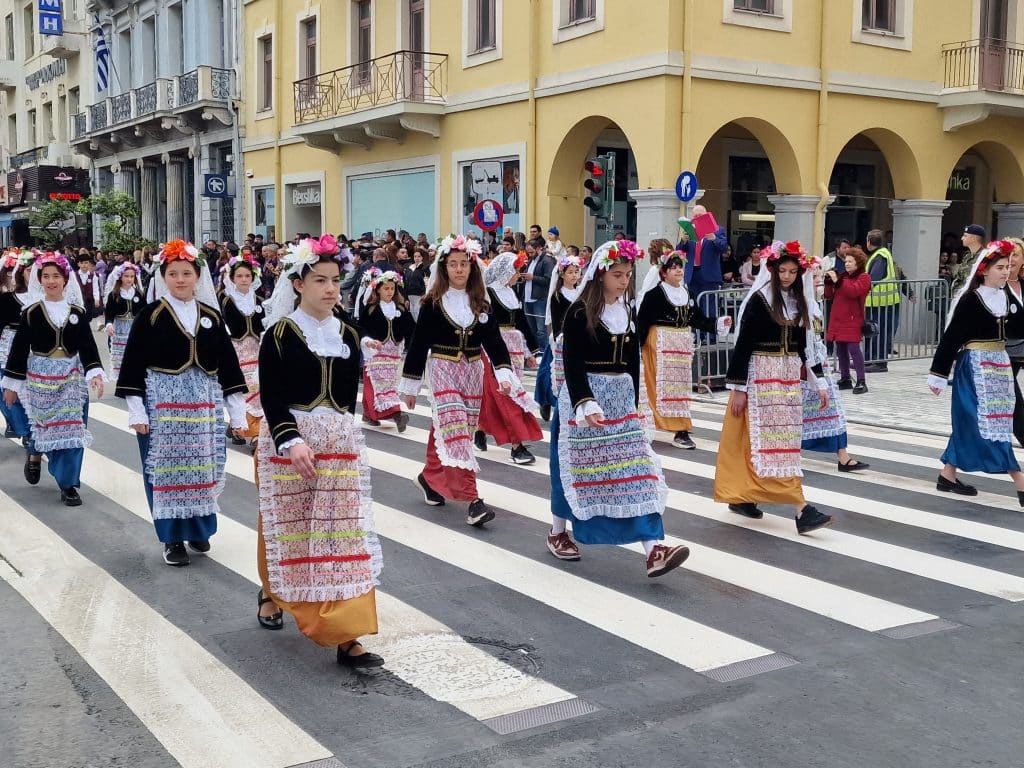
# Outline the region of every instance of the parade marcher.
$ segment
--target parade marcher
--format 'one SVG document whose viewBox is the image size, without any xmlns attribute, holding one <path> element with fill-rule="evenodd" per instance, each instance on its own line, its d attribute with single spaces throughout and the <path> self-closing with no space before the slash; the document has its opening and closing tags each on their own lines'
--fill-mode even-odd
<svg viewBox="0 0 1024 768">
<path fill-rule="evenodd" d="M 31 251 L 21 251 L 17 249 L 11 249 L 0 259 L 0 375 L 4 369 L 19 322 L 24 308 L 40 297 L 32 297 L 28 292 L 28 274 L 35 257 Z M 5 438 L 20 437 L 26 444 L 30 433 L 28 418 L 20 401 L 9 407 L 0 396 L 0 411 L 4 416 L 6 424 L 4 434 Z"/>
<path fill-rule="evenodd" d="M 579 560 L 579 544 L 614 544 L 641 543 L 645 549 L 647 577 L 659 577 L 679 566 L 690 554 L 686 545 L 665 546 L 663 517 L 668 492 L 659 461 L 646 436 L 638 409 L 640 350 L 629 291 L 634 262 L 643 254 L 631 240 L 611 241 L 597 249 L 587 269 L 580 298 L 569 307 L 562 326 L 565 384 L 560 388 L 551 437 L 550 469 L 553 524 L 546 540 L 549 551 L 560 560 Z M 575 542 L 565 528 L 571 519 Z"/>
<path fill-rule="evenodd" d="M 526 446 L 525 442 L 542 440 L 543 434 L 537 421 L 540 409 L 521 384 L 508 395 L 499 393 L 492 366 L 485 353 L 483 396 L 478 426 L 474 436 L 474 445 L 481 450 L 487 450 L 486 435 L 491 435 L 499 446 L 511 446 L 511 459 L 515 464 L 527 465 L 535 463 L 535 458 Z M 519 281 L 519 269 L 526 264 L 526 255 L 507 252 L 495 256 L 483 271 L 484 282 L 487 289 L 492 321 L 497 325 L 508 352 L 516 379 L 521 382 L 524 368 L 536 368 L 538 364 L 535 355 L 539 353 L 539 346 L 513 286 Z"/>
<path fill-rule="evenodd" d="M 217 500 L 224 487 L 226 448 L 222 410 L 226 406 L 236 435 L 247 428 L 245 402 L 246 383 L 229 336 L 217 307 L 209 266 L 199 250 L 182 240 L 171 240 L 157 255 L 159 268 L 155 279 L 155 301 L 144 308 L 133 324 L 126 347 L 115 394 L 127 400 L 129 425 L 137 434 L 146 494 L 165 563 L 172 566 L 187 566 L 190 561 L 185 542 L 196 552 L 209 552 L 210 538 L 217 530 Z"/>
<path fill-rule="evenodd" d="M 397 388 L 405 349 L 412 337 L 415 323 L 408 304 L 399 289 L 403 284 L 403 277 L 398 271 L 371 269 L 365 274 L 369 279 L 356 301 L 357 317 L 364 339 L 378 342 L 376 349 L 363 344 L 364 367 L 363 372 L 362 421 L 378 427 L 381 421 L 389 419 L 395 422 L 398 432 L 405 432 L 410 417 L 402 410 Z"/>
<path fill-rule="evenodd" d="M 535 399 L 540 406 L 541 417 L 546 421 L 551 421 L 552 409 L 557 403 L 557 391 L 564 379 L 561 357 L 561 335 L 564 318 L 569 306 L 578 299 L 580 291 L 580 283 L 586 262 L 583 256 L 577 254 L 564 256 L 556 263 L 556 271 L 549 285 L 549 292 L 546 308 L 545 324 L 549 337 L 547 346 L 538 369 L 536 380 Z"/>
<path fill-rule="evenodd" d="M 423 377 L 427 375 L 433 413 L 424 469 L 414 480 L 429 506 L 442 506 L 449 499 L 469 502 L 466 523 L 477 528 L 494 518 L 494 512 L 479 495 L 476 484 L 477 463 L 473 450 L 473 437 L 479 418 L 484 378 L 482 351 L 487 351 L 500 390 L 506 395 L 521 385 L 513 373 L 508 353 L 496 323 L 491 317 L 479 262 L 480 244 L 461 236 L 445 238 L 439 246 L 412 340 L 406 354 L 399 391 L 403 401 L 410 410 L 414 408 Z"/>
<path fill-rule="evenodd" d="M 62 504 L 78 507 L 82 502 L 78 491 L 84 451 L 93 441 L 87 428 L 89 388 L 102 398 L 104 379 L 99 354 L 77 282 L 71 279 L 71 267 L 64 256 L 50 252 L 38 255 L 33 264 L 27 294 L 41 297 L 24 309 L 6 361 L 2 383 L 5 404 L 9 410 L 20 400 L 28 417 L 31 432 L 24 471 L 25 479 L 33 486 L 40 481 L 42 453 L 47 455 L 48 470 L 60 487 Z"/>
<path fill-rule="evenodd" d="M 1008 338 L 1006 345 L 1007 353 L 1011 362 L 1011 370 L 1014 387 L 1015 397 L 1013 423 L 1013 433 L 1019 445 L 1024 446 L 1024 399 L 1017 378 L 1020 371 L 1024 366 L 1024 339 Z M 1024 267 L 1024 238 L 1007 238 L 1014 248 L 1010 258 L 1010 268 L 1007 283 L 1007 289 L 1010 300 L 1017 305 L 1017 312 L 1024 311 L 1024 287 L 1021 272 Z"/>
<path fill-rule="evenodd" d="M 90 320 L 102 314 L 104 295 L 103 291 L 104 283 L 96 271 L 95 258 L 89 251 L 83 249 L 79 253 L 76 263 L 78 268 L 72 271 L 71 279 L 78 283 L 78 290 L 82 297 L 82 304 Z"/>
<path fill-rule="evenodd" d="M 813 274 L 816 258 L 806 254 L 798 241 L 777 242 L 767 249 L 766 265 L 740 307 L 735 346 L 727 372 L 726 385 L 731 391 L 720 440 L 714 483 L 714 501 L 727 503 L 731 511 L 756 520 L 764 516 L 757 503 L 791 504 L 795 510 L 797 533 L 804 534 L 831 523 L 832 519 L 804 501 L 800 460 L 803 425 L 801 369 L 806 363 L 807 330 L 811 324 L 808 297 L 813 298 Z M 806 376 L 818 394 L 821 407 L 828 406 L 828 390 L 820 366 L 806 367 Z"/>
<path fill-rule="evenodd" d="M 950 371 L 955 366 L 952 388 L 952 432 L 941 460 L 943 467 L 937 479 L 937 490 L 967 496 L 977 496 L 977 489 L 958 480 L 957 471 L 1009 474 L 1015 485 L 1020 506 L 1024 507 L 1024 478 L 1011 445 L 1014 395 L 1011 363 L 1006 351 L 1006 338 L 1024 338 L 1024 313 L 1006 290 L 1013 244 L 999 239 L 982 248 L 963 287 L 953 299 L 949 319 L 931 364 L 928 386 L 937 396 L 945 389 Z"/>
<path fill-rule="evenodd" d="M 343 270 L 332 249 L 321 240 L 303 239 L 283 257 L 281 274 L 268 305 L 268 328 L 260 347 L 259 367 L 265 420 L 261 429 L 258 450 L 260 517 L 258 529 L 258 565 L 261 581 L 258 621 L 266 629 L 281 629 L 285 610 L 294 618 L 301 632 L 322 647 L 337 646 L 337 664 L 350 667 L 373 667 L 383 665 L 383 658 L 364 649 L 358 638 L 378 632 L 375 593 L 382 565 L 381 549 L 374 526 L 369 464 L 361 428 L 354 418 L 361 362 L 359 333 L 338 308 Z M 384 345 L 372 340 L 362 345 L 378 351 Z"/>
<path fill-rule="evenodd" d="M 223 290 L 220 299 L 220 305 L 223 321 L 231 339 L 247 388 L 245 396 L 247 428 L 241 436 L 229 436 L 234 444 L 245 444 L 247 438 L 254 448 L 258 436 L 263 412 L 260 398 L 258 364 L 260 338 L 263 334 L 265 318 L 263 300 L 258 293 L 261 283 L 261 270 L 251 257 L 241 255 L 230 258 L 224 270 L 225 274 L 221 282 Z"/>
<path fill-rule="evenodd" d="M 111 366 L 111 379 L 116 382 L 119 374 L 124 351 L 132 324 L 145 305 L 145 295 L 139 275 L 139 268 L 130 262 L 126 262 L 113 269 L 108 277 L 105 292 L 106 299 L 104 313 L 105 331 L 109 339 Z"/>
<path fill-rule="evenodd" d="M 686 255 L 680 251 L 674 251 L 666 239 L 651 242 L 651 254 L 658 258 L 658 266 L 648 270 L 638 301 L 637 339 L 642 349 L 645 393 L 656 428 L 674 433 L 673 444 L 678 448 L 691 449 L 697 448 L 689 433 L 692 428 L 691 414 L 693 357 L 695 346 L 694 329 L 719 335 L 727 334 L 733 320 L 729 317 L 707 318 L 695 302 L 684 284 Z"/>
</svg>

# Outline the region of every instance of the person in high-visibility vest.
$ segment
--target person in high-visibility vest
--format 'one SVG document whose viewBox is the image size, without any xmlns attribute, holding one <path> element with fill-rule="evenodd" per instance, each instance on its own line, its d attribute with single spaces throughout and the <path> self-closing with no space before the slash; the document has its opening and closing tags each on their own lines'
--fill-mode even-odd
<svg viewBox="0 0 1024 768">
<path fill-rule="evenodd" d="M 865 358 L 868 362 L 866 372 L 888 372 L 887 362 L 892 350 L 892 345 L 898 322 L 899 308 L 901 299 L 895 260 L 888 248 L 884 246 L 884 237 L 882 231 L 877 229 L 869 231 L 866 237 L 867 249 L 870 255 L 867 264 L 867 270 L 871 279 L 871 290 L 865 301 L 866 320 L 876 323 L 878 330 L 874 336 L 865 338 Z"/>
</svg>

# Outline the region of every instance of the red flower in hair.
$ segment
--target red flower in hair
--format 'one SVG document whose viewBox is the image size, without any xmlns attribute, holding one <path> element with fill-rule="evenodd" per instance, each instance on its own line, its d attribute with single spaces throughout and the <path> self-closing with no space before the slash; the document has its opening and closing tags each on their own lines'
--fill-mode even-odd
<svg viewBox="0 0 1024 768">
<path fill-rule="evenodd" d="M 525 251 L 519 251 L 513 265 L 517 271 L 525 266 L 528 262 L 528 257 Z"/>
<path fill-rule="evenodd" d="M 803 253 L 803 247 L 799 241 L 794 240 L 794 241 L 785 242 L 784 249 L 787 254 L 794 256 L 798 256 Z"/>
</svg>

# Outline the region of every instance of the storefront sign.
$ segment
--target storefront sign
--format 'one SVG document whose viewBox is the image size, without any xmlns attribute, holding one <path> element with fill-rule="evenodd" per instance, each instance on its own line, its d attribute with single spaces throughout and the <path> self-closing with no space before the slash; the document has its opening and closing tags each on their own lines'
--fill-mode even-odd
<svg viewBox="0 0 1024 768">
<path fill-rule="evenodd" d="M 75 176 L 64 170 L 60 170 L 54 177 L 54 182 L 59 186 L 65 187 L 71 185 L 75 180 Z"/>
<path fill-rule="evenodd" d="M 947 190 L 952 198 L 963 197 L 970 199 L 973 192 L 974 170 L 973 168 L 954 170 L 949 178 Z"/>
<path fill-rule="evenodd" d="M 50 192 L 48 196 L 50 200 L 59 200 L 78 201 L 82 199 L 82 194 L 77 192 Z"/>
<path fill-rule="evenodd" d="M 42 68 L 28 75 L 25 80 L 26 84 L 30 90 L 36 90 L 43 84 L 53 81 L 66 73 L 68 64 L 66 59 L 56 59 Z"/>
<path fill-rule="evenodd" d="M 293 206 L 309 206 L 321 204 L 321 190 L 319 184 L 310 184 L 308 185 L 296 186 L 292 188 L 292 199 L 291 201 Z"/>
<path fill-rule="evenodd" d="M 58 36 L 63 35 L 63 25 L 62 0 L 38 0 L 38 21 L 40 34 L 45 35 L 54 35 Z"/>
</svg>

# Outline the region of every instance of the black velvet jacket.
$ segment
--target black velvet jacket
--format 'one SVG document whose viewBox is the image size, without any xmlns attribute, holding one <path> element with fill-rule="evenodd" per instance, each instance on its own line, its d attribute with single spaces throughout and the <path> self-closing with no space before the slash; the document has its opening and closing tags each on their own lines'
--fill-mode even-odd
<svg viewBox="0 0 1024 768">
<path fill-rule="evenodd" d="M 146 302 L 144 295 L 136 289 L 135 294 L 131 300 L 126 300 L 121 296 L 119 291 L 112 292 L 107 299 L 104 312 L 104 322 L 108 324 L 119 318 L 127 319 L 137 317 L 145 306 Z"/>
<path fill-rule="evenodd" d="M 489 288 L 488 291 L 491 308 L 491 315 L 498 324 L 499 329 L 517 329 L 523 334 L 527 348 L 531 353 L 536 354 L 539 350 L 537 339 L 527 319 L 523 308 L 509 309 L 500 302 L 493 290 Z"/>
<path fill-rule="evenodd" d="M 355 413 L 358 386 L 361 376 L 360 334 L 357 329 L 342 319 L 340 332 L 350 351 L 349 357 L 322 357 L 311 351 L 299 326 L 292 320 L 284 318 L 273 325 L 264 336 L 260 346 L 259 369 L 261 402 L 270 432 L 276 446 L 301 436 L 290 410 L 310 411 L 319 406 L 329 407 L 341 413 Z"/>
<path fill-rule="evenodd" d="M 973 343 L 995 343 L 1003 345 L 1007 338 L 1024 338 L 1024 313 L 1007 288 L 1008 314 L 1000 318 L 992 314 L 977 291 L 968 292 L 957 304 L 950 322 L 943 333 L 933 359 L 930 370 L 933 375 L 948 377 L 957 356 L 964 347 Z"/>
<path fill-rule="evenodd" d="M 259 339 L 264 330 L 264 314 L 263 301 L 259 296 L 255 296 L 256 309 L 252 315 L 247 316 L 239 310 L 231 296 L 225 292 L 220 299 L 222 316 L 226 327 L 232 339 L 239 341 L 249 336 Z"/>
<path fill-rule="evenodd" d="M 740 334 L 736 341 L 726 374 L 726 382 L 743 386 L 747 385 L 750 360 L 754 353 L 777 355 L 788 355 L 797 354 L 805 364 L 806 331 L 802 326 L 777 324 L 771 314 L 767 299 L 759 291 L 748 303 L 741 320 Z M 820 378 L 823 374 L 821 366 L 816 364 L 811 370 Z"/>
<path fill-rule="evenodd" d="M 593 336 L 589 331 L 584 303 L 577 301 L 572 304 L 567 311 L 562 329 L 563 337 L 563 362 L 568 392 L 573 409 L 587 401 L 595 399 L 587 377 L 589 373 L 611 374 L 628 373 L 633 380 L 635 405 L 638 399 L 639 387 L 640 347 L 635 330 L 635 316 L 631 309 L 629 327 L 624 334 L 612 334 L 599 319 Z"/>
<path fill-rule="evenodd" d="M 71 305 L 69 315 L 61 327 L 55 327 L 47 314 L 42 300 L 25 307 L 20 323 L 13 339 L 4 374 L 12 379 L 22 380 L 26 378 L 28 360 L 30 353 L 45 357 L 70 357 L 77 354 L 86 373 L 94 369 L 102 367 L 97 347 L 89 323 L 89 318 L 84 309 L 76 305 Z"/>
<path fill-rule="evenodd" d="M 363 309 L 360 316 L 360 323 L 358 329 L 362 335 L 378 341 L 384 342 L 390 339 L 397 344 L 402 342 L 409 343 L 415 329 L 415 321 L 411 313 L 407 310 L 401 310 L 400 314 L 392 320 L 387 319 L 377 303 Z"/>
<path fill-rule="evenodd" d="M 551 330 L 552 336 L 556 338 L 563 330 L 564 319 L 567 312 L 572 303 L 558 290 L 551 298 L 550 306 L 551 322 Z"/>
<path fill-rule="evenodd" d="M 197 324 L 194 337 L 187 333 L 167 300 L 160 300 L 145 306 L 132 326 L 126 346 L 115 392 L 117 397 L 144 396 L 146 374 L 148 370 L 171 374 L 181 373 L 190 367 L 195 366 L 218 379 L 225 396 L 246 391 L 247 387 L 235 352 L 220 315 L 215 308 L 199 302 Z"/>
<path fill-rule="evenodd" d="M 448 317 L 441 302 L 422 301 L 414 333 L 407 351 L 402 376 L 411 379 L 421 379 L 424 374 L 428 353 L 437 358 L 454 361 L 464 358 L 471 363 L 480 359 L 482 349 L 486 351 L 494 368 L 512 368 L 508 351 L 501 337 L 498 325 L 490 315 L 490 307 L 483 314 L 488 315 L 485 323 L 479 318 L 468 327 L 464 329 Z"/>
<path fill-rule="evenodd" d="M 18 299 L 18 294 L 11 292 L 0 293 L 0 331 L 9 328 L 17 329 L 21 318 L 22 313 L 26 307 Z"/>
<path fill-rule="evenodd" d="M 646 293 L 641 303 L 637 318 L 637 334 L 641 345 L 645 344 L 650 330 L 653 325 L 680 329 L 690 327 L 710 333 L 715 333 L 717 324 L 716 320 L 706 317 L 691 295 L 685 305 L 677 307 L 669 299 L 660 282 L 656 287 Z"/>
</svg>

